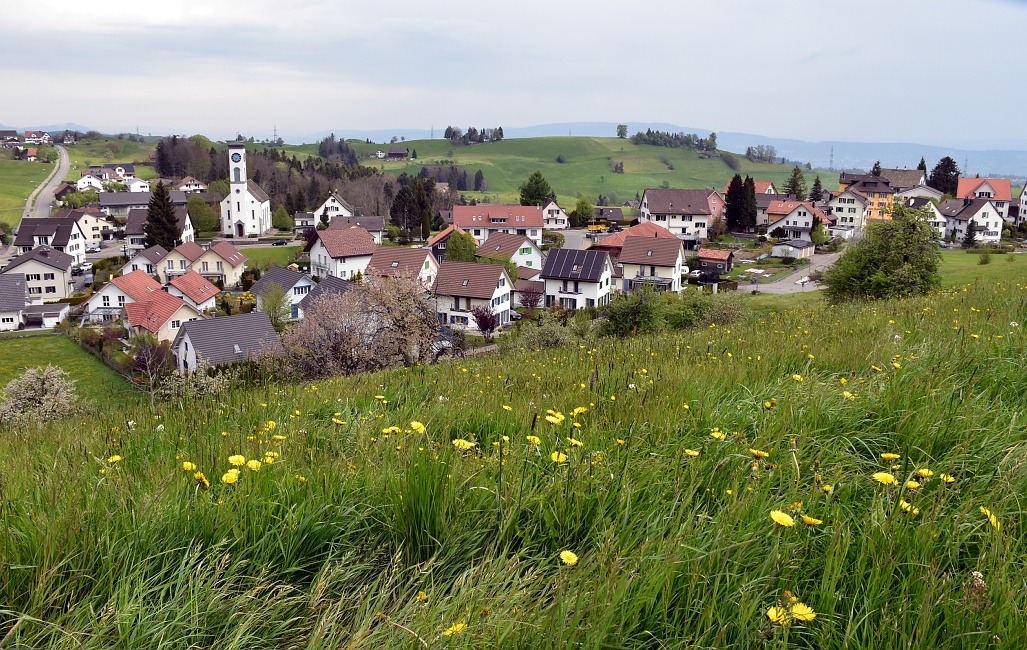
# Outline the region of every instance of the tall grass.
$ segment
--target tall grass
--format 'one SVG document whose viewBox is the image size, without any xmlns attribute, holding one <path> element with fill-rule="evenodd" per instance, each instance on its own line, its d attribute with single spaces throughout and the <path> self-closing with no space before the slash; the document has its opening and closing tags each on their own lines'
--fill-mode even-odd
<svg viewBox="0 0 1027 650">
<path fill-rule="evenodd" d="M 579 347 L 515 353 L 300 386 L 274 386 L 233 393 L 220 402 L 163 405 L 159 411 L 131 410 L 49 427 L 0 433 L 0 646 L 159 648 L 555 647 L 638 648 L 707 647 L 1020 647 L 1026 639 L 1021 497 L 1027 487 L 1024 425 L 1027 349 L 1020 324 L 1027 320 L 1027 289 L 1021 280 L 896 302 L 796 310 L 735 325 L 621 341 L 597 339 Z M 785 591 L 817 611 L 813 621 L 775 625 L 766 610 L 791 601 Z M 230 485 L 221 481 L 233 454 L 263 461 L 269 450 L 280 455 Z M 792 528 L 775 525 L 769 511 L 784 510 L 798 522 Z M 212 483 L 205 489 L 181 463 L 195 463 Z M 904 485 L 927 467 L 934 473 L 915 490 Z M 891 472 L 899 483 L 888 487 L 870 478 L 876 472 Z M 560 562 L 564 549 L 579 555 L 575 565 Z M 469 451 L 456 449 L 454 438 L 475 443 Z M 807 526 L 802 514 L 824 522 Z"/>
</svg>

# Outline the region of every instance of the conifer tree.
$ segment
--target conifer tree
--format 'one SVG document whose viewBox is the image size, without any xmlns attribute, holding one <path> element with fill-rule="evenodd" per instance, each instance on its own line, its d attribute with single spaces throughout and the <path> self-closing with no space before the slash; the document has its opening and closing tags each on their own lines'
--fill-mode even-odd
<svg viewBox="0 0 1027 650">
<path fill-rule="evenodd" d="M 871 170 L 871 175 L 876 176 L 880 176 L 882 171 L 881 162 L 877 160 Z"/>
<path fill-rule="evenodd" d="M 755 185 L 754 181 L 751 177 L 747 176 L 743 184 L 744 192 L 744 199 L 741 220 L 743 226 L 749 228 L 755 227 L 757 222 L 757 214 L 758 210 L 757 206 Z"/>
<path fill-rule="evenodd" d="M 784 190 L 786 194 L 794 194 L 799 201 L 804 201 L 806 197 L 806 184 L 802 170 L 797 164 L 793 168 L 790 178 L 786 181 Z"/>
<path fill-rule="evenodd" d="M 155 245 L 159 245 L 169 251 L 178 245 L 182 233 L 179 227 L 173 204 L 171 200 L 169 188 L 159 181 L 152 192 L 147 211 L 147 219 L 144 225 L 144 245 L 148 248 Z"/>
<path fill-rule="evenodd" d="M 976 232 L 976 224 L 975 220 L 971 218 L 967 224 L 966 233 L 963 240 L 963 246 L 966 248 L 975 248 L 977 243 Z"/>
<path fill-rule="evenodd" d="M 741 175 L 736 173 L 731 180 L 728 186 L 725 198 L 725 203 L 724 216 L 729 230 L 743 226 L 742 219 L 743 212 L 745 205 L 745 192 Z"/>
<path fill-rule="evenodd" d="M 818 174 L 814 181 L 811 189 L 808 196 L 809 200 L 814 201 L 821 201 L 822 197 L 823 189 L 821 180 Z"/>
</svg>

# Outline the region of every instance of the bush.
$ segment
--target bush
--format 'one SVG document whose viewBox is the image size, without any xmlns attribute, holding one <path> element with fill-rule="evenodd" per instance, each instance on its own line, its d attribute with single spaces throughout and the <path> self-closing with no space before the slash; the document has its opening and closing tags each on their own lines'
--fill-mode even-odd
<svg viewBox="0 0 1027 650">
<path fill-rule="evenodd" d="M 788 266 L 794 265 L 796 262 L 796 258 L 788 256 L 782 256 L 780 259 L 782 264 Z"/>
<path fill-rule="evenodd" d="M 529 350 L 538 350 L 548 348 L 570 346 L 573 342 L 573 337 L 569 327 L 560 323 L 560 315 L 553 312 L 541 312 L 538 324 L 526 324 L 521 329 L 521 337 L 503 347 L 522 347 Z"/>
<path fill-rule="evenodd" d="M 621 294 L 616 296 L 606 305 L 602 309 L 602 313 L 605 319 L 602 329 L 604 334 L 623 337 L 634 333 L 643 334 L 659 331 L 663 325 L 662 311 L 663 307 L 658 293 L 651 290 L 644 290 L 629 294 Z"/>
<path fill-rule="evenodd" d="M 664 294 L 666 303 L 664 313 L 665 322 L 669 328 L 676 330 L 684 330 L 695 326 L 704 320 L 708 311 L 712 308 L 713 297 L 694 290 L 687 290 L 676 296 L 671 293 Z"/>
<path fill-rule="evenodd" d="M 70 416 L 81 409 L 75 389 L 74 382 L 68 380 L 68 373 L 59 367 L 49 365 L 45 368 L 39 367 L 28 369 L 19 377 L 11 381 L 5 386 L 0 404 L 0 421 L 10 426 L 17 422 L 27 420 L 40 424 Z"/>
<path fill-rule="evenodd" d="M 985 265 L 990 264 L 991 260 L 991 248 L 987 246 L 983 246 L 980 250 L 978 254 L 978 258 L 977 265 Z"/>
</svg>

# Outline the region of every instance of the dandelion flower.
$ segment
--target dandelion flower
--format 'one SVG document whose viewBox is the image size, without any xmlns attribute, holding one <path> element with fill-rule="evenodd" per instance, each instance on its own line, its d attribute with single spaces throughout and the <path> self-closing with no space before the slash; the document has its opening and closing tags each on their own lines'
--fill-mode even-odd
<svg viewBox="0 0 1027 650">
<path fill-rule="evenodd" d="M 306 482 L 307 479 L 303 476 L 301 475 L 296 474 L 298 475 L 294 475 L 294 478 L 299 481 L 302 482 Z"/>
<path fill-rule="evenodd" d="M 561 422 L 561 419 L 553 415 L 548 415 L 544 418 L 552 424 L 557 425 Z"/>
<path fill-rule="evenodd" d="M 753 456 L 755 458 L 766 458 L 770 455 L 767 452 L 760 450 L 750 448 L 749 451 Z"/>
<path fill-rule="evenodd" d="M 889 473 L 885 472 L 877 472 L 872 475 L 873 479 L 885 485 L 893 485 L 897 484 L 897 481 L 893 475 Z"/>
<path fill-rule="evenodd" d="M 698 456 L 700 452 L 696 450 L 688 449 L 684 449 L 684 453 L 689 456 L 694 457 Z"/>
<path fill-rule="evenodd" d="M 802 379 L 801 375 L 797 374 L 793 374 L 792 376 L 793 380 L 797 382 L 801 382 L 803 380 Z"/>
<path fill-rule="evenodd" d="M 988 509 L 982 506 L 979 511 L 988 518 L 991 524 L 996 530 L 1000 530 L 1001 525 L 996 516 Z"/>
<path fill-rule="evenodd" d="M 417 595 L 417 600 L 420 602 L 424 602 L 427 600 L 427 596 L 425 592 L 423 591 L 419 591 Z"/>
<path fill-rule="evenodd" d="M 245 464 L 246 460 L 244 456 L 240 455 L 233 455 L 228 458 L 229 463 L 235 466 L 241 466 Z"/>
<path fill-rule="evenodd" d="M 933 476 L 934 472 L 927 468 L 922 468 L 917 470 L 916 475 L 922 478 L 928 478 Z"/>
<path fill-rule="evenodd" d="M 893 453 L 882 453 L 881 458 L 888 461 L 900 459 L 901 455 Z"/>
<path fill-rule="evenodd" d="M 816 617 L 816 613 L 808 606 L 800 602 L 797 602 L 792 605 L 790 613 L 792 617 L 799 621 L 807 622 L 812 620 Z"/>
<path fill-rule="evenodd" d="M 567 565 L 571 566 L 575 565 L 578 561 L 578 557 L 573 551 L 565 550 L 560 553 L 560 558 L 563 563 Z"/>
<path fill-rule="evenodd" d="M 808 525 L 812 526 L 821 525 L 824 521 L 809 516 L 804 514 L 802 517 L 803 521 Z"/>
<path fill-rule="evenodd" d="M 774 510 L 770 512 L 770 516 L 774 522 L 783 527 L 792 527 L 795 525 L 795 521 L 791 516 L 780 510 Z"/>
<path fill-rule="evenodd" d="M 710 436 L 714 438 L 719 440 L 723 440 L 725 439 L 725 435 L 724 433 L 720 431 L 715 430 L 710 433 Z"/>
<path fill-rule="evenodd" d="M 233 471 L 225 472 L 222 477 L 222 481 L 227 484 L 234 484 L 239 479 L 239 474 Z"/>
<path fill-rule="evenodd" d="M 262 464 L 261 461 L 253 459 L 247 462 L 246 465 L 250 470 L 255 472 L 259 470 Z"/>
<path fill-rule="evenodd" d="M 454 439 L 452 442 L 455 448 L 462 451 L 466 451 L 471 449 L 476 446 L 476 443 L 471 442 L 464 439 Z"/>
<path fill-rule="evenodd" d="M 107 462 L 112 464 L 118 462 L 122 460 L 122 457 L 119 455 L 113 455 L 107 459 Z"/>
<path fill-rule="evenodd" d="M 915 507 L 904 498 L 902 498 L 899 503 L 900 507 L 903 511 L 908 512 L 912 515 L 915 515 L 919 513 L 919 508 Z"/>
<path fill-rule="evenodd" d="M 568 443 L 575 447 L 579 447 L 584 446 L 582 442 L 573 438 L 568 437 L 567 439 Z"/>
<path fill-rule="evenodd" d="M 901 369 L 901 364 L 897 362 L 893 362 L 892 364 L 894 369 Z"/>
<path fill-rule="evenodd" d="M 907 481 L 906 485 L 907 489 L 913 490 L 917 489 L 921 487 L 920 483 L 916 481 L 910 480 L 911 481 Z"/>
<path fill-rule="evenodd" d="M 853 394 L 846 390 L 847 391 L 843 391 L 843 395 L 846 399 L 853 400 L 856 398 Z"/>
<path fill-rule="evenodd" d="M 831 493 L 833 490 L 833 486 L 830 484 L 826 484 L 822 486 L 822 490 L 826 493 Z"/>
<path fill-rule="evenodd" d="M 767 609 L 767 615 L 771 622 L 778 624 L 784 624 L 787 620 L 787 611 L 783 608 L 778 606 L 774 606 Z"/>
<path fill-rule="evenodd" d="M 452 626 L 446 630 L 443 634 L 445 636 L 451 636 L 460 632 L 466 627 L 466 623 L 459 623 Z"/>
<path fill-rule="evenodd" d="M 512 407 L 511 407 L 507 405 L 503 405 L 502 408 L 507 411 L 511 411 L 513 410 Z"/>
<path fill-rule="evenodd" d="M 566 461 L 567 457 L 564 453 L 558 451 L 554 451 L 551 455 L 552 460 L 557 463 L 562 463 Z"/>
<path fill-rule="evenodd" d="M 380 401 L 385 399 L 386 398 L 382 395 L 375 395 L 375 399 Z"/>
<path fill-rule="evenodd" d="M 347 423 L 345 422 L 333 417 L 332 420 L 333 423 L 339 426 L 345 425 Z"/>
<path fill-rule="evenodd" d="M 410 425 L 411 429 L 415 431 L 420 434 L 422 434 L 426 431 L 424 424 L 418 421 L 411 421 Z"/>
<path fill-rule="evenodd" d="M 939 475 L 940 480 L 946 483 L 953 483 L 956 481 L 955 477 L 948 474 L 943 473 Z"/>
<path fill-rule="evenodd" d="M 210 485 L 208 480 L 202 472 L 195 472 L 194 477 L 198 484 L 206 489 L 209 488 Z"/>
<path fill-rule="evenodd" d="M 871 365 L 872 369 L 876 372 L 883 372 L 881 371 L 883 370 L 875 365 Z"/>
<path fill-rule="evenodd" d="M 527 441 L 535 445 L 539 445 L 541 441 L 539 437 L 532 435 L 528 435 L 530 436 L 526 436 Z"/>
<path fill-rule="evenodd" d="M 624 445 L 625 444 L 625 440 L 623 439 L 618 439 L 620 438 L 616 439 L 616 444 L 620 445 Z"/>
<path fill-rule="evenodd" d="M 764 404 L 765 409 L 769 410 L 770 409 L 771 409 L 773 405 L 768 401 L 767 400 Z"/>
<path fill-rule="evenodd" d="M 182 469 L 186 471 L 196 471 L 197 467 L 194 463 L 186 461 L 182 463 Z"/>
<path fill-rule="evenodd" d="M 847 379 L 843 377 L 839 380 L 841 385 L 846 385 L 847 383 Z"/>
</svg>

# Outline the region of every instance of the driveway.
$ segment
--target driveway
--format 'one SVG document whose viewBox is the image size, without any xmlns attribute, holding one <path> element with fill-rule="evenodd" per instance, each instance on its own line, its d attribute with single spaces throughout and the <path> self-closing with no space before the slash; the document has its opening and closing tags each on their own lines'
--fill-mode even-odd
<svg viewBox="0 0 1027 650">
<path fill-rule="evenodd" d="M 53 145 L 59 156 L 54 169 L 51 173 L 36 189 L 28 198 L 23 213 L 23 218 L 49 217 L 51 208 L 54 198 L 54 192 L 67 176 L 70 170 L 70 163 L 67 151 L 63 146 Z"/>
<path fill-rule="evenodd" d="M 569 229 L 565 230 L 559 231 L 564 237 L 565 241 L 563 248 L 569 249 L 580 250 L 587 247 L 586 231 L 582 229 Z"/>
<path fill-rule="evenodd" d="M 821 287 L 816 283 L 808 282 L 804 285 L 798 283 L 801 277 L 808 276 L 813 270 L 824 270 L 832 265 L 842 254 L 838 253 L 818 254 L 814 256 L 810 265 L 805 266 L 783 278 L 774 282 L 756 285 L 740 282 L 737 291 L 750 291 L 756 289 L 763 293 L 785 294 L 817 290 Z"/>
</svg>

